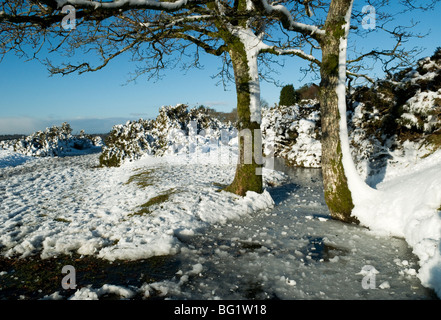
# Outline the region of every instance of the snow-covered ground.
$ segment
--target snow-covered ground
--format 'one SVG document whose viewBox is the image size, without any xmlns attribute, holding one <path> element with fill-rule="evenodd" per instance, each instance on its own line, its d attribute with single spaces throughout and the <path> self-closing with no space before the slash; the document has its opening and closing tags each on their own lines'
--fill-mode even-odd
<svg viewBox="0 0 441 320">
<path fill-rule="evenodd" d="M 83 283 L 70 299 L 97 298 L 109 292 L 117 292 L 123 299 L 140 292 L 145 297 L 230 299 L 253 297 L 258 298 L 345 299 L 360 298 L 409 299 L 430 297 L 419 284 L 418 275 L 425 285 L 439 291 L 441 284 L 438 273 L 432 271 L 440 267 L 439 248 L 441 233 L 439 212 L 435 209 L 441 204 L 438 167 L 441 161 L 441 153 L 437 152 L 415 165 L 387 169 L 384 181 L 377 186 L 383 196 L 356 209 L 357 216 L 370 230 L 330 220 L 326 206 L 322 198 L 319 169 L 303 169 L 297 172 L 297 180 L 289 181 L 287 176 L 279 171 L 263 170 L 266 190 L 262 195 L 248 193 L 244 199 L 218 190 L 234 177 L 237 146 L 231 144 L 207 149 L 201 153 L 170 155 L 159 157 L 146 156 L 116 168 L 97 167 L 99 154 L 57 158 L 30 158 L 7 164 L 14 155 L 9 151 L 0 150 L 0 247 L 2 255 L 9 257 L 23 257 L 37 255 L 43 258 L 72 253 L 97 256 L 111 262 L 117 259 L 138 260 L 160 255 L 174 255 L 180 259 L 182 267 L 174 277 L 160 282 L 146 283 L 139 287 L 121 287 L 108 283 L 99 288 L 88 287 Z M 365 265 L 371 265 L 378 271 L 375 291 L 364 289 L 361 284 Z M 404 241 L 390 236 L 403 236 L 420 260 L 418 265 Z M 49 298 L 61 297 L 59 292 L 54 292 Z"/>
<path fill-rule="evenodd" d="M 429 292 L 422 287 L 416 276 L 417 263 L 405 241 L 401 239 L 379 236 L 364 228 L 331 220 L 322 195 L 321 173 L 319 169 L 291 169 L 289 183 L 269 190 L 275 202 L 275 208 L 260 211 L 223 224 L 214 224 L 203 233 L 181 239 L 187 246 L 182 249 L 179 256 L 183 263 L 177 273 L 175 278 L 143 285 L 139 288 L 145 296 L 160 296 L 175 299 L 354 299 L 425 299 L 432 298 Z M 375 274 L 374 290 L 363 288 L 363 277 L 369 274 L 362 269 L 371 269 Z"/>
<path fill-rule="evenodd" d="M 18 165 L 22 164 L 30 160 L 35 159 L 31 156 L 24 155 L 22 154 L 17 152 L 6 150 L 1 150 L 0 153 L 0 168 L 10 167 L 14 167 Z"/>
<path fill-rule="evenodd" d="M 355 207 L 354 212 L 362 224 L 367 226 L 376 232 L 404 238 L 413 249 L 414 254 L 418 256 L 420 265 L 418 276 L 424 285 L 435 289 L 438 295 L 441 296 L 441 254 L 440 250 L 441 238 L 441 189 L 441 150 L 439 150 L 428 157 L 418 161 L 412 158 L 388 167 L 383 181 L 377 185 L 377 191 L 371 196 L 367 196 Z"/>
<path fill-rule="evenodd" d="M 211 165 L 217 158 L 205 164 L 181 164 L 186 160 L 180 157 L 162 158 L 147 157 L 119 168 L 97 168 L 98 154 L 76 157 L 34 159 L 20 166 L 3 168 L 1 172 L 0 188 L 1 192 L 1 230 L 0 243 L 3 253 L 7 256 L 27 256 L 39 253 L 43 258 L 63 253 L 77 252 L 86 255 L 95 254 L 108 260 L 121 259 L 139 259 L 159 255 L 175 253 L 177 249 L 176 233 L 189 233 L 209 223 L 221 221 L 264 207 L 272 205 L 272 200 L 266 192 L 263 196 L 251 193 L 243 199 L 228 193 L 219 193 L 213 183 L 226 183 L 235 169 L 230 163 L 223 165 Z M 164 193 L 170 193 L 170 201 L 161 208 L 155 208 L 155 215 L 137 215 L 138 208 L 150 199 Z M 142 170 L 148 170 L 148 186 L 140 188 L 136 182 L 129 183 L 130 177 L 139 174 Z M 271 173 L 269 178 L 278 177 L 277 173 Z"/>
</svg>

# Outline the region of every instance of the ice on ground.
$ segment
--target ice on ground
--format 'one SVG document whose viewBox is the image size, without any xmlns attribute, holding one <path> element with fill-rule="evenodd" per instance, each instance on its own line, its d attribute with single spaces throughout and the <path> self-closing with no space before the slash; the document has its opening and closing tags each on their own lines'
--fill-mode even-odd
<svg viewBox="0 0 441 320">
<path fill-rule="evenodd" d="M 0 246 L 2 255 L 10 257 L 39 255 L 43 258 L 64 254 L 94 255 L 112 261 L 117 259 L 136 260 L 159 255 L 177 255 L 185 263 L 176 278 L 147 284 L 135 291 L 146 297 L 160 296 L 165 297 L 225 299 L 230 298 L 295 298 L 316 299 L 429 297 L 420 286 L 416 274 L 426 286 L 438 289 L 441 284 L 437 271 L 441 263 L 439 259 L 440 228 L 438 207 L 441 202 L 439 169 L 441 154 L 436 153 L 405 169 L 404 163 L 389 167 L 384 181 L 378 185 L 379 198 L 356 209 L 359 219 L 372 230 L 382 231 L 381 236 L 377 233 L 331 220 L 322 196 L 321 177 L 306 169 L 297 172 L 295 181 L 288 181 L 286 175 L 276 170 L 264 170 L 265 193 L 261 194 L 249 193 L 243 198 L 219 190 L 233 180 L 237 154 L 231 146 L 228 152 L 209 152 L 198 155 L 197 161 L 186 154 L 157 157 L 147 156 L 118 168 L 98 168 L 98 154 L 60 158 L 40 158 L 0 169 Z M 372 265 L 379 271 L 377 284 L 382 284 L 382 290 L 366 291 L 361 286 L 359 273 L 364 265 Z M 94 299 L 114 291 L 112 286 L 102 289 L 82 288 L 71 298 Z M 407 245 L 402 240 L 391 238 L 390 234 L 403 236 L 420 260 L 420 265 L 409 255 Z M 166 199 L 153 204 L 144 213 L 139 209 L 160 195 L 167 195 Z M 134 175 L 145 180 L 135 180 Z"/>
<path fill-rule="evenodd" d="M 225 299 L 229 300 L 250 299 L 426 299 L 434 298 L 421 285 L 416 275 L 406 274 L 407 269 L 416 267 L 417 262 L 404 240 L 376 235 L 364 228 L 331 220 L 322 195 L 320 170 L 308 169 L 293 170 L 291 181 L 283 186 L 269 190 L 276 204 L 272 210 L 262 210 L 225 224 L 213 224 L 202 232 L 181 240 L 185 245 L 176 256 L 181 262 L 180 269 L 173 278 L 142 285 L 139 290 L 145 298 L 188 299 Z M 375 276 L 374 289 L 367 289 L 363 287 L 364 276 Z M 372 272 L 364 272 L 366 266 L 371 267 Z M 320 205 L 310 206 L 304 204 L 316 203 Z"/>
</svg>

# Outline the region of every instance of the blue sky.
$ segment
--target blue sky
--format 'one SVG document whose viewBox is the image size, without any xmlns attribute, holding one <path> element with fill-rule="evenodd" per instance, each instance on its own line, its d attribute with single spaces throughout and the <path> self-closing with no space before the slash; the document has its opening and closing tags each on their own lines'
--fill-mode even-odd
<svg viewBox="0 0 441 320">
<path fill-rule="evenodd" d="M 221 111 L 230 111 L 235 107 L 236 101 L 235 89 L 232 83 L 225 89 L 221 84 L 217 85 L 219 78 L 212 78 L 221 66 L 220 59 L 209 55 L 202 55 L 203 69 L 192 69 L 184 72 L 179 69 L 166 70 L 161 80 L 149 81 L 145 78 L 140 78 L 135 82 L 126 83 L 135 66 L 128 61 L 128 56 L 111 62 L 107 67 L 97 72 L 62 76 L 50 76 L 45 66 L 36 61 L 28 61 L 9 55 L 0 64 L 0 92 L 1 96 L 0 119 L 0 134 L 22 133 L 28 134 L 36 130 L 42 130 L 49 125 L 57 125 L 64 121 L 70 122 L 75 132 L 84 129 L 89 133 L 108 132 L 113 124 L 122 123 L 128 120 L 155 118 L 160 107 L 164 105 L 175 105 L 179 103 L 187 103 L 191 107 L 203 104 Z M 262 97 L 272 104 L 278 101 L 280 88 L 272 84 L 262 83 Z M 297 83 L 301 75 L 293 76 L 293 71 L 281 73 L 277 78 L 284 83 Z M 297 67 L 293 59 L 287 59 L 285 67 L 295 71 Z"/>
<path fill-rule="evenodd" d="M 215 86 L 219 79 L 211 79 L 222 65 L 220 59 L 209 55 L 201 55 L 204 70 L 192 69 L 185 73 L 177 69 L 165 71 L 163 79 L 156 82 L 141 78 L 135 83 L 126 84 L 130 72 L 134 70 L 135 65 L 129 62 L 129 56 L 124 56 L 112 62 L 105 68 L 97 72 L 78 75 L 74 74 L 66 76 L 50 76 L 44 65 L 36 61 L 27 62 L 9 54 L 0 64 L 0 134 L 11 134 L 15 133 L 26 134 L 68 121 L 76 132 L 82 129 L 90 133 L 104 133 L 109 131 L 114 124 L 123 123 L 128 120 L 155 118 L 160 106 L 187 103 L 190 107 L 202 104 L 212 107 L 220 111 L 230 111 L 235 107 L 236 99 L 233 83 L 226 92 L 222 85 Z M 431 55 L 437 46 L 441 46 L 441 33 L 438 19 L 439 5 L 436 12 L 430 12 L 423 15 L 414 14 L 402 19 L 404 24 L 411 18 L 422 21 L 418 29 L 423 32 L 432 29 L 432 34 L 424 39 L 417 40 L 414 44 L 427 48 L 422 57 Z M 279 73 L 274 76 L 283 84 L 292 83 L 297 88 L 302 84 L 299 80 L 303 77 L 298 68 L 305 63 L 297 58 L 285 57 L 285 67 L 276 69 Z M 261 82 L 261 96 L 271 106 L 278 102 L 281 88 L 269 83 Z M 387 40 L 373 36 L 355 44 L 368 48 L 373 45 L 378 46 L 383 40 L 385 46 Z M 311 81 L 305 78 L 304 83 Z"/>
</svg>

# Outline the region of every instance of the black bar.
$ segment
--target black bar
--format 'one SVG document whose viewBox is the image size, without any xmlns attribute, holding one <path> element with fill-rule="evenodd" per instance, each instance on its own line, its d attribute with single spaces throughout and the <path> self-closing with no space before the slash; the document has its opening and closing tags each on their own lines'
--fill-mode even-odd
<svg viewBox="0 0 441 320">
<path fill-rule="evenodd" d="M 174 319 L 292 319 L 308 318 L 315 319 L 334 317 L 343 318 L 347 317 L 352 319 L 367 315 L 376 316 L 380 315 L 384 318 L 390 317 L 395 319 L 400 315 L 406 316 L 417 310 L 423 310 L 426 315 L 432 311 L 436 312 L 441 305 L 439 300 L 426 301 L 354 300 L 233 300 L 146 300 L 140 301 L 120 300 L 112 301 L 108 300 L 90 301 L 45 301 L 27 300 L 25 301 L 0 301 L 0 307 L 3 312 L 12 311 L 15 317 L 19 316 L 39 316 L 79 318 L 104 317 L 127 319 L 134 317 L 138 319 L 153 319 L 157 320 Z"/>
</svg>

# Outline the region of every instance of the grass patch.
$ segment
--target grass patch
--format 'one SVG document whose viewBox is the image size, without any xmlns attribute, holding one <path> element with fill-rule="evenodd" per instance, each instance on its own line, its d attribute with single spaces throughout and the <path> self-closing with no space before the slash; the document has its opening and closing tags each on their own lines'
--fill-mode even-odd
<svg viewBox="0 0 441 320">
<path fill-rule="evenodd" d="M 152 186 L 156 181 L 156 180 L 153 176 L 153 175 L 156 170 L 154 169 L 148 169 L 140 172 L 131 176 L 126 183 L 126 184 L 135 183 L 138 187 L 143 188 L 147 188 L 145 187 Z"/>
<path fill-rule="evenodd" d="M 227 187 L 228 187 L 228 184 L 224 184 L 216 182 L 213 182 L 212 185 L 218 189 L 214 190 L 217 192 L 221 192 L 222 191 Z"/>
<path fill-rule="evenodd" d="M 152 212 L 152 207 L 155 206 L 159 206 L 163 203 L 167 201 L 168 201 L 170 196 L 175 193 L 175 189 L 172 189 L 168 190 L 164 193 L 159 195 L 152 198 L 148 201 L 140 206 L 140 210 L 136 211 L 136 212 L 129 215 L 130 216 L 140 215 L 149 214 Z"/>
<path fill-rule="evenodd" d="M 425 137 L 425 141 L 423 145 L 428 146 L 431 150 L 431 151 L 420 158 L 424 158 L 423 159 L 434 153 L 436 150 L 441 149 L 441 129 L 438 129 L 438 130 L 431 134 L 426 138 Z"/>
<path fill-rule="evenodd" d="M 428 142 L 433 146 L 435 150 L 441 148 L 441 130 L 437 130 L 437 131 L 430 135 L 427 139 Z"/>
</svg>

